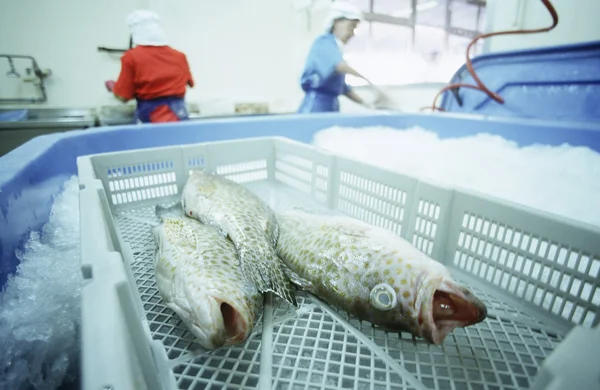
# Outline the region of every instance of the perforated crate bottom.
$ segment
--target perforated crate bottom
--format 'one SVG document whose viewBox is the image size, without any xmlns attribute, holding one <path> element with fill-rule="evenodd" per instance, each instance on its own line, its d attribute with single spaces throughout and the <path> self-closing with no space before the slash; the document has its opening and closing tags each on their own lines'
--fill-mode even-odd
<svg viewBox="0 0 600 390">
<path fill-rule="evenodd" d="M 122 237 L 131 247 L 134 254 L 132 269 L 153 339 L 162 341 L 179 389 L 236 389 L 257 388 L 261 383 L 261 353 L 271 354 L 263 364 L 272 365 L 270 370 L 263 370 L 262 376 L 270 374 L 272 378 L 262 378 L 277 389 L 526 389 L 544 360 L 562 340 L 564 335 L 549 330 L 544 324 L 524 311 L 509 305 L 489 291 L 471 286 L 488 306 L 490 316 L 483 323 L 463 329 L 456 329 L 441 346 L 433 346 L 408 334 L 387 333 L 367 323 L 351 318 L 344 312 L 333 309 L 309 294 L 299 293 L 300 308 L 296 310 L 278 299 L 268 297 L 264 315 L 266 326 L 260 321 L 247 341 L 242 345 L 207 351 L 195 342 L 179 318 L 163 304 L 155 284 L 153 268 L 154 243 L 149 223 L 157 223 L 153 205 L 122 210 L 116 213 L 115 218 Z M 297 191 L 280 183 L 254 182 L 245 184 L 277 210 L 299 207 L 307 210 L 330 212 Z M 464 281 L 459 269 L 450 269 L 458 279 Z"/>
</svg>

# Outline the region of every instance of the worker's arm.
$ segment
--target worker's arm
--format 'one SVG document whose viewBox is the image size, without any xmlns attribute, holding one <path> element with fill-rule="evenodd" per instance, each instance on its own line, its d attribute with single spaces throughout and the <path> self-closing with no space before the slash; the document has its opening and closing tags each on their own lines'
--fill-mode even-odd
<svg viewBox="0 0 600 390">
<path fill-rule="evenodd" d="M 134 73 L 134 63 L 128 51 L 121 58 L 122 67 L 121 65 L 121 71 L 117 80 L 112 87 L 113 95 L 120 101 L 125 103 L 134 98 L 135 94 Z"/>
<path fill-rule="evenodd" d="M 113 97 L 114 96 L 119 100 L 125 103 L 130 99 L 128 99 L 124 98 L 116 94 L 113 90 L 116 83 L 115 81 L 111 80 L 105 82 L 105 85 L 108 91 L 113 93 Z"/>
<path fill-rule="evenodd" d="M 184 68 L 186 69 L 188 81 L 187 80 L 187 85 L 191 88 L 193 88 L 195 84 L 194 81 L 189 64 L 185 55 L 183 55 Z"/>
<path fill-rule="evenodd" d="M 330 82 L 332 77 L 337 71 L 337 65 L 343 61 L 342 52 L 332 37 L 322 36 L 315 40 L 309 53 L 301 79 L 301 85 L 310 85 L 310 89 L 318 89 L 322 88 Z"/>
<path fill-rule="evenodd" d="M 343 93 L 352 100 L 360 104 L 362 104 L 368 107 L 373 107 L 378 105 L 384 101 L 389 100 L 389 97 L 380 89 L 369 80 L 347 64 L 345 61 L 341 61 L 336 67 L 336 71 L 346 74 L 350 74 L 357 77 L 361 78 L 366 81 L 369 85 L 374 91 L 376 95 L 376 97 L 373 103 L 365 103 L 356 93 L 352 92 L 350 95 L 348 91 L 346 91 Z"/>
<path fill-rule="evenodd" d="M 344 94 L 344 95 L 353 101 L 359 104 L 370 107 L 370 105 L 363 100 L 354 90 L 350 90 Z"/>
<path fill-rule="evenodd" d="M 354 91 L 348 84 L 344 82 L 343 93 L 343 95 L 347 97 L 351 100 L 358 104 L 362 105 L 369 108 L 373 108 L 372 104 L 367 102 L 361 98 L 359 94 Z"/>
<path fill-rule="evenodd" d="M 330 76 L 335 72 L 345 74 L 350 74 L 365 80 L 372 86 L 376 88 L 368 79 L 352 68 L 344 61 L 342 53 L 333 39 L 321 37 L 316 40 L 311 49 L 307 63 L 311 64 L 311 72 L 306 75 L 307 80 L 302 80 L 315 89 L 320 88 L 330 80 Z M 370 107 L 371 105 L 367 103 L 345 83 L 343 94 L 357 103 Z"/>
<path fill-rule="evenodd" d="M 343 59 L 336 66 L 336 71 L 343 74 L 349 74 L 362 79 L 366 81 L 369 85 L 374 86 L 374 84 L 364 76 L 357 71 L 346 63 Z"/>
<path fill-rule="evenodd" d="M 128 102 L 131 99 L 124 98 L 120 96 L 113 92 L 113 95 L 119 100 L 124 103 Z"/>
</svg>

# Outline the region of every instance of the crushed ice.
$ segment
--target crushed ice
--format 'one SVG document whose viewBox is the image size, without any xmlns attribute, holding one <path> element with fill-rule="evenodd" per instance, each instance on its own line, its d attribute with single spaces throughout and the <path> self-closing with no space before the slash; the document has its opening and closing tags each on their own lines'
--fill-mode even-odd
<svg viewBox="0 0 600 390">
<path fill-rule="evenodd" d="M 79 253 L 79 224 L 78 179 L 74 176 L 65 182 L 62 190 L 55 198 L 48 221 L 39 232 L 32 232 L 22 251 L 16 252 L 20 262 L 17 272 L 9 278 L 5 289 L 0 296 L 0 389 L 55 389 L 65 384 L 75 383 L 79 374 L 79 345 L 80 291 L 83 281 L 80 270 Z"/>
<path fill-rule="evenodd" d="M 537 145 L 522 147 L 499 136 L 481 133 L 473 136 L 440 140 L 437 134 L 417 126 L 400 131 L 387 127 L 348 128 L 335 126 L 323 130 L 314 135 L 313 144 L 323 149 L 371 164 L 381 166 L 411 176 L 448 186 L 468 189 L 583 222 L 600 226 L 600 154 L 586 147 Z"/>
</svg>

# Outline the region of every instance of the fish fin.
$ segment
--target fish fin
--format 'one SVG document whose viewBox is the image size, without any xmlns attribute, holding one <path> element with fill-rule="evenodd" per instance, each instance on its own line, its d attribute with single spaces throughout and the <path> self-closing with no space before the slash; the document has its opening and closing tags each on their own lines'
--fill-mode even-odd
<svg viewBox="0 0 600 390">
<path fill-rule="evenodd" d="M 154 234 L 154 239 L 156 243 L 156 247 L 154 253 L 153 266 L 156 270 L 156 267 L 162 255 L 162 249 L 161 247 L 162 241 L 159 234 Z"/>
<path fill-rule="evenodd" d="M 295 294 L 295 290 L 290 280 L 286 275 L 283 269 L 283 263 L 279 262 L 281 266 L 270 269 L 271 283 L 271 287 L 273 292 L 281 298 L 285 300 L 289 303 L 295 307 L 299 307 Z"/>
<path fill-rule="evenodd" d="M 212 173 L 208 168 L 202 166 L 200 167 L 191 168 L 189 171 L 189 172 L 190 175 L 195 174 L 202 174 L 202 175 L 206 174 L 210 174 Z"/>
<path fill-rule="evenodd" d="M 181 217 L 185 215 L 182 207 L 180 201 L 170 206 L 165 207 L 158 205 L 155 206 L 155 214 L 159 220 L 163 221 L 162 220 L 167 217 Z"/>
<path fill-rule="evenodd" d="M 275 213 L 270 213 L 269 217 L 266 220 L 265 226 L 264 229 L 265 232 L 271 232 L 270 238 L 272 246 L 276 246 L 279 235 L 279 228 Z"/>
<path fill-rule="evenodd" d="M 329 216 L 333 216 L 338 214 L 335 211 L 327 209 L 319 208 L 319 210 L 311 208 L 307 208 L 299 206 L 293 206 L 289 211 L 293 212 L 309 214 L 309 215 L 320 216 L 326 215 Z"/>
<path fill-rule="evenodd" d="M 308 291 L 312 291 L 314 287 L 313 283 L 303 278 L 290 268 L 287 265 L 283 264 L 282 268 L 288 278 L 293 284 L 297 286 L 301 289 Z"/>
<path fill-rule="evenodd" d="M 251 261 L 243 260 L 248 256 L 240 256 L 240 263 L 242 272 L 249 281 L 255 285 L 258 290 L 262 293 L 270 291 L 294 306 L 298 308 L 298 305 L 292 284 L 285 274 L 282 268 L 283 264 L 276 253 L 267 254 L 271 261 L 261 262 L 263 261 Z"/>
<path fill-rule="evenodd" d="M 291 209 L 291 211 L 301 212 L 309 214 L 317 214 L 314 209 L 309 209 L 298 206 L 293 206 Z"/>
<path fill-rule="evenodd" d="M 368 232 L 372 227 L 367 223 L 350 216 L 341 215 L 329 210 L 321 212 L 316 212 L 308 211 L 300 207 L 294 207 L 288 212 L 295 213 L 306 214 L 306 215 L 317 219 L 314 223 L 326 225 L 329 230 L 333 230 L 342 235 L 359 238 L 364 238 L 368 236 Z"/>
<path fill-rule="evenodd" d="M 163 244 L 161 233 L 162 229 L 162 225 L 158 225 L 151 228 L 151 235 L 156 245 L 156 251 L 160 251 L 160 248 L 162 248 Z"/>
<path fill-rule="evenodd" d="M 360 220 L 356 219 L 352 217 L 341 216 L 333 222 L 333 227 L 339 234 L 352 237 L 361 238 L 366 238 L 369 234 L 369 230 L 372 229 L 372 226 Z"/>
<path fill-rule="evenodd" d="M 357 230 L 348 228 L 343 226 L 339 226 L 337 229 L 338 233 L 341 235 L 358 238 L 366 238 L 367 236 L 365 231 L 363 230 Z"/>
</svg>

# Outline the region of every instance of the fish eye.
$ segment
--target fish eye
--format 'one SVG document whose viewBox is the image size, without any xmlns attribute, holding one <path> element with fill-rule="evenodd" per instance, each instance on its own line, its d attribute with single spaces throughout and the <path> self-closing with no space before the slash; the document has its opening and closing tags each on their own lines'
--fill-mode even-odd
<svg viewBox="0 0 600 390">
<path fill-rule="evenodd" d="M 390 285 L 386 284 L 379 284 L 374 287 L 371 291 L 370 296 L 370 302 L 372 306 L 376 309 L 383 311 L 388 311 L 392 309 L 397 306 L 397 298 L 394 289 Z"/>
</svg>

